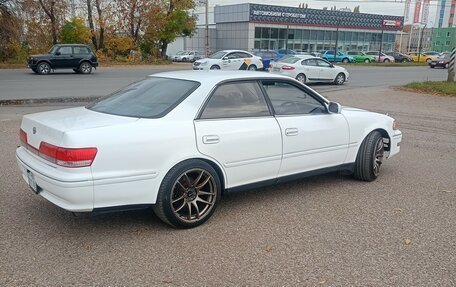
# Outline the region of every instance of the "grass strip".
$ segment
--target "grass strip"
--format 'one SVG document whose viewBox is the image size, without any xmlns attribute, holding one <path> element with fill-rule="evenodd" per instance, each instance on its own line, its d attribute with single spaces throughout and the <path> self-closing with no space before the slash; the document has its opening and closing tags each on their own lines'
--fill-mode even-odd
<svg viewBox="0 0 456 287">
<path fill-rule="evenodd" d="M 444 95 L 454 97 L 456 97 L 456 82 L 436 81 L 427 81 L 425 82 L 413 82 L 403 86 L 406 90 L 411 90 L 429 94 Z"/>
</svg>

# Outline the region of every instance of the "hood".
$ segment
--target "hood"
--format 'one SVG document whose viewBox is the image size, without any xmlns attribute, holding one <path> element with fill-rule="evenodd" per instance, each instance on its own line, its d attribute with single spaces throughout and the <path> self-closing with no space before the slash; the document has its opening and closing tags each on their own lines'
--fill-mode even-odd
<svg viewBox="0 0 456 287">
<path fill-rule="evenodd" d="M 34 55 L 30 55 L 29 57 L 32 58 L 33 57 L 34 58 L 38 58 L 47 57 L 50 55 L 48 54 L 38 54 Z"/>
</svg>

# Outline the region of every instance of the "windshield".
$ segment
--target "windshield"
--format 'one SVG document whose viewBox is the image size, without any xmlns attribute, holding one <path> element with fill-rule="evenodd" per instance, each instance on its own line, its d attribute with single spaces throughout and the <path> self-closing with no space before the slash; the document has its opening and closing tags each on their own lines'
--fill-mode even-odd
<svg viewBox="0 0 456 287">
<path fill-rule="evenodd" d="M 156 118 L 164 116 L 175 107 L 196 89 L 201 84 L 193 81 L 156 77 L 150 77 L 132 84 L 114 93 L 108 97 L 87 106 L 88 109 L 99 112 L 116 115 L 123 116 L 143 118 Z"/>
<path fill-rule="evenodd" d="M 301 58 L 295 57 L 286 57 L 288 58 L 284 58 L 279 61 L 280 62 L 282 63 L 293 64 L 300 60 L 301 60 Z"/>
<path fill-rule="evenodd" d="M 226 53 L 226 51 L 219 51 L 209 56 L 210 59 L 221 59 Z"/>
<path fill-rule="evenodd" d="M 57 44 L 56 46 L 55 44 L 49 51 L 48 53 L 50 54 L 54 54 L 58 48 Z"/>
</svg>

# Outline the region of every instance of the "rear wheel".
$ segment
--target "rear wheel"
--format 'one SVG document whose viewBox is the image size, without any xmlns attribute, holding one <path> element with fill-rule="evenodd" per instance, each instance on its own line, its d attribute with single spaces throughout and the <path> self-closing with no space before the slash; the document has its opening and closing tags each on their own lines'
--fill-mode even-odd
<svg viewBox="0 0 456 287">
<path fill-rule="evenodd" d="M 220 70 L 220 66 L 216 65 L 213 65 L 209 68 L 212 70 Z"/>
<path fill-rule="evenodd" d="M 339 85 L 340 85 L 344 84 L 345 80 L 346 79 L 344 74 L 343 73 L 339 73 L 336 77 L 334 81 L 334 84 Z"/>
<path fill-rule="evenodd" d="M 428 58 L 427 60 L 426 58 L 426 61 L 428 64 L 432 62 L 432 59 Z"/>
<path fill-rule="evenodd" d="M 248 69 L 248 70 L 252 71 L 256 71 L 257 69 L 256 65 L 253 64 L 249 66 Z"/>
<path fill-rule="evenodd" d="M 90 74 L 92 70 L 92 65 L 90 63 L 86 62 L 82 62 L 80 65 L 78 71 L 79 69 L 80 73 L 85 74 Z"/>
<path fill-rule="evenodd" d="M 381 135 L 378 131 L 373 131 L 365 138 L 360 147 L 355 164 L 354 177 L 360 180 L 367 181 L 373 181 L 378 177 L 380 170 L 384 157 L 384 148 L 383 139 Z"/>
<path fill-rule="evenodd" d="M 383 62 L 385 63 L 389 63 L 390 61 L 390 60 L 386 58 L 386 60 L 385 58 Z"/>
<path fill-rule="evenodd" d="M 51 69 L 50 65 L 46 62 L 42 62 L 38 64 L 37 69 L 38 74 L 45 75 L 50 73 Z"/>
<path fill-rule="evenodd" d="M 448 62 L 446 65 L 445 63 L 445 67 L 447 70 L 449 66 Z"/>
<path fill-rule="evenodd" d="M 306 76 L 303 74 L 301 73 L 296 76 L 296 80 L 297 80 L 303 84 L 307 83 L 306 82 Z"/>
<path fill-rule="evenodd" d="M 404 62 L 408 62 L 407 59 L 404 58 L 404 60 L 403 58 L 401 62 L 406 63 Z"/>
<path fill-rule="evenodd" d="M 349 61 L 349 59 L 347 58 L 345 58 L 341 61 L 344 63 L 348 63 Z"/>
<path fill-rule="evenodd" d="M 364 62 L 366 63 L 370 63 L 370 60 L 369 59 L 365 59 Z"/>
<path fill-rule="evenodd" d="M 215 210 L 221 196 L 221 185 L 220 180 L 214 168 L 204 161 L 198 160 L 188 160 L 178 164 L 169 171 L 163 180 L 159 190 L 156 203 L 153 207 L 153 210 L 160 219 L 172 226 L 180 228 L 191 228 L 202 224 L 209 219 Z"/>
</svg>

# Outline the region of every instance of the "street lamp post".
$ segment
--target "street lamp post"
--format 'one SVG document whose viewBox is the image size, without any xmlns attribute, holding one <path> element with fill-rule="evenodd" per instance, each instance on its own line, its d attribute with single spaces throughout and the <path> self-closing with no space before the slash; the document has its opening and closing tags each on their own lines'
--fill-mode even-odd
<svg viewBox="0 0 456 287">
<path fill-rule="evenodd" d="M 421 28 L 419 31 L 418 48 L 418 62 L 420 62 L 421 50 L 422 43 L 422 39 L 424 38 L 422 34 L 424 33 L 424 29 L 425 29 L 427 24 L 426 22 L 424 26 L 422 30 Z"/>
</svg>

